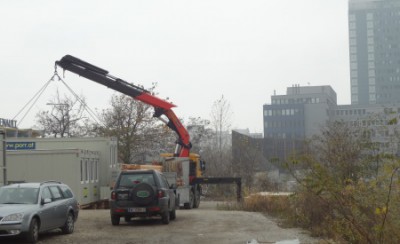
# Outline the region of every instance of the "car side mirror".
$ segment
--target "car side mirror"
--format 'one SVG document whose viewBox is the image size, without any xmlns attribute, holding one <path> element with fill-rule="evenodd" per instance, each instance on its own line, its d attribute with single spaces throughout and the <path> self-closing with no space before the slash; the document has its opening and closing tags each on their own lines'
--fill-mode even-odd
<svg viewBox="0 0 400 244">
<path fill-rule="evenodd" d="M 53 201 L 49 198 L 44 198 L 46 199 L 42 199 L 41 203 L 42 205 L 47 204 L 52 202 Z"/>
</svg>

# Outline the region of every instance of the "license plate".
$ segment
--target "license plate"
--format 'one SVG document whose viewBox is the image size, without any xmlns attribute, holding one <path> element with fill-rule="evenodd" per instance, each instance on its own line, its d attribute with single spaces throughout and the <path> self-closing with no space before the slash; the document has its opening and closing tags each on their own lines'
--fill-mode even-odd
<svg viewBox="0 0 400 244">
<path fill-rule="evenodd" d="M 132 212 L 135 213 L 140 212 L 141 213 L 146 212 L 146 208 L 130 208 L 129 207 L 128 212 Z"/>
</svg>

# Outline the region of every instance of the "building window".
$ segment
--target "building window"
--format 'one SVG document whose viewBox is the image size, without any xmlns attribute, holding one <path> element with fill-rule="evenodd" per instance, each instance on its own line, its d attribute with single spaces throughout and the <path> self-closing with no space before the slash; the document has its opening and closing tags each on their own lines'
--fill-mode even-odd
<svg viewBox="0 0 400 244">
<path fill-rule="evenodd" d="M 375 93 L 376 91 L 375 90 L 375 86 L 369 86 L 369 92 L 371 93 Z"/>
<path fill-rule="evenodd" d="M 354 103 L 358 103 L 358 95 L 356 94 L 352 94 L 351 99 L 353 104 Z"/>
<path fill-rule="evenodd" d="M 374 55 L 373 53 L 369 53 L 368 56 L 368 61 L 374 61 L 375 60 Z"/>
<path fill-rule="evenodd" d="M 369 45 L 373 45 L 374 43 L 374 39 L 370 37 L 368 39 L 367 37 L 367 42 Z"/>
<path fill-rule="evenodd" d="M 85 159 L 85 166 L 86 172 L 85 177 L 85 181 L 88 182 L 90 178 L 90 164 L 89 159 Z"/>
<path fill-rule="evenodd" d="M 369 80 L 369 84 L 371 85 L 375 85 L 375 77 L 370 77 Z"/>
<path fill-rule="evenodd" d="M 351 70 L 350 73 L 352 78 L 354 78 L 358 77 L 358 73 L 357 70 Z"/>
<path fill-rule="evenodd" d="M 368 52 L 374 52 L 374 46 L 370 45 L 368 45 Z"/>
<path fill-rule="evenodd" d="M 82 184 L 85 179 L 84 178 L 85 172 L 84 163 L 82 159 L 80 161 L 80 176 L 81 182 Z"/>
<path fill-rule="evenodd" d="M 369 77 L 375 77 L 375 70 L 374 69 L 370 69 L 368 72 Z"/>
<path fill-rule="evenodd" d="M 368 62 L 368 68 L 370 69 L 374 69 L 375 67 L 375 63 L 373 62 Z"/>
</svg>

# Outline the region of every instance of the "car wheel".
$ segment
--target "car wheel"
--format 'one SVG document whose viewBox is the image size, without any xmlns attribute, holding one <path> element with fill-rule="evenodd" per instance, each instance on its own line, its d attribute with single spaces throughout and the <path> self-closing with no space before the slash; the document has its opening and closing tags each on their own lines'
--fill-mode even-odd
<svg viewBox="0 0 400 244">
<path fill-rule="evenodd" d="M 176 218 L 176 208 L 174 207 L 174 208 L 171 212 L 170 210 L 169 216 L 170 214 L 170 220 L 175 220 Z"/>
<path fill-rule="evenodd" d="M 66 221 L 63 227 L 61 227 L 62 232 L 65 234 L 69 234 L 73 233 L 74 229 L 74 217 L 72 213 L 68 213 Z"/>
<path fill-rule="evenodd" d="M 166 211 L 162 213 L 162 223 L 165 224 L 169 224 L 170 220 L 170 212 L 168 211 Z"/>
<path fill-rule="evenodd" d="M 37 218 L 33 218 L 31 221 L 29 229 L 29 232 L 27 234 L 27 238 L 26 238 L 29 243 L 36 243 L 38 241 L 39 233 L 39 224 Z"/>
<path fill-rule="evenodd" d="M 111 215 L 111 219 L 112 225 L 119 225 L 120 221 L 120 217 L 119 216 Z"/>
</svg>

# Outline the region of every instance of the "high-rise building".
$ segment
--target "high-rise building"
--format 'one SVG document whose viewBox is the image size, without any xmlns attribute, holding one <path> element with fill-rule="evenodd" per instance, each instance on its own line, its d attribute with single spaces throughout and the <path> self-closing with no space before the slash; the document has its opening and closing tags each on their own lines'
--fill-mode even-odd
<svg viewBox="0 0 400 244">
<path fill-rule="evenodd" d="M 351 83 L 351 104 L 357 105 L 380 104 L 387 104 L 400 103 L 400 0 L 349 0 L 349 13 L 348 17 L 349 25 L 349 40 Z"/>
</svg>

